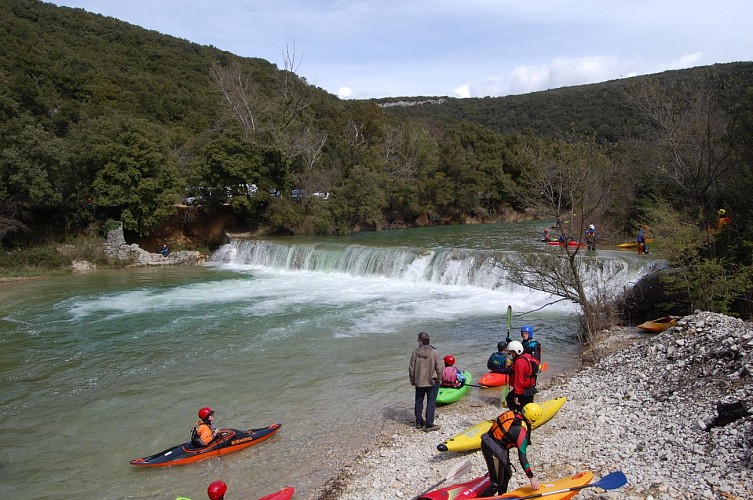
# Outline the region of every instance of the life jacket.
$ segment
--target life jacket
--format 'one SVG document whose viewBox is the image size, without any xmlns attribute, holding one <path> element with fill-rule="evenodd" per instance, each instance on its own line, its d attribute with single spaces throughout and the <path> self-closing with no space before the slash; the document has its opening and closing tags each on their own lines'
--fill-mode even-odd
<svg viewBox="0 0 753 500">
<path fill-rule="evenodd" d="M 500 414 L 493 422 L 489 432 L 500 445 L 510 448 L 516 446 L 516 439 L 510 432 L 510 428 L 514 425 L 524 426 L 528 429 L 527 423 L 525 422 L 520 414 L 512 411 L 507 411 L 507 412 Z"/>
<path fill-rule="evenodd" d="M 457 376 L 458 372 L 457 368 L 453 366 L 448 366 L 443 369 L 442 376 L 441 385 L 449 387 L 456 387 L 459 385 Z"/>
<path fill-rule="evenodd" d="M 530 365 L 530 373 L 524 375 L 523 385 L 524 395 L 529 396 L 534 394 L 537 392 L 535 388 L 537 380 L 537 376 L 539 371 L 539 361 L 529 353 L 525 352 L 519 357 L 524 359 Z"/>
<path fill-rule="evenodd" d="M 209 444 L 214 438 L 213 434 L 214 430 L 213 426 L 202 421 L 198 421 L 195 425 L 191 430 L 191 443 L 195 446 L 205 446 Z M 202 425 L 207 426 L 210 432 L 211 439 L 206 444 L 202 442 L 201 435 L 199 429 Z"/>
</svg>

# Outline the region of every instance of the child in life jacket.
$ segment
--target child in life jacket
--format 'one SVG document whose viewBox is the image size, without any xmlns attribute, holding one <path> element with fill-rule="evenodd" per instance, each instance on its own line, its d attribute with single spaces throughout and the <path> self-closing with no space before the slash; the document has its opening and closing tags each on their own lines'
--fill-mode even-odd
<svg viewBox="0 0 753 500">
<path fill-rule="evenodd" d="M 443 358 L 445 366 L 442 375 L 441 386 L 446 387 L 461 387 L 465 382 L 465 378 L 461 371 L 456 367 L 454 366 L 455 362 L 455 357 L 451 355 L 448 355 Z"/>
<path fill-rule="evenodd" d="M 208 446 L 216 437 L 220 435 L 220 431 L 215 428 L 213 423 L 214 417 L 214 410 L 209 407 L 204 407 L 199 410 L 198 415 L 200 419 L 195 425 L 191 432 L 191 441 L 196 446 Z"/>
</svg>

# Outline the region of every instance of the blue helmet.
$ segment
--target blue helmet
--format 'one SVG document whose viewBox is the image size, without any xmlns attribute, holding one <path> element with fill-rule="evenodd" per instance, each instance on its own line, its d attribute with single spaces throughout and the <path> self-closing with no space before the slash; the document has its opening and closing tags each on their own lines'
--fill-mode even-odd
<svg viewBox="0 0 753 500">
<path fill-rule="evenodd" d="M 530 339 L 532 340 L 534 336 L 534 331 L 532 326 L 528 325 L 521 327 L 521 334 L 525 332 L 528 333 Z"/>
</svg>

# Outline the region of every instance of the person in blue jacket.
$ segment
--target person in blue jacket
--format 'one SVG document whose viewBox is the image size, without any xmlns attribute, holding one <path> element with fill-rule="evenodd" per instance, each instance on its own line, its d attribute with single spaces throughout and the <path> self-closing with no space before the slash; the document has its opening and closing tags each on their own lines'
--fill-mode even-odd
<svg viewBox="0 0 753 500">
<path fill-rule="evenodd" d="M 522 343 L 524 351 L 530 354 L 540 362 L 541 362 L 541 344 L 536 340 L 534 340 L 534 331 L 533 326 L 527 325 L 522 327 L 521 326 L 521 331 Z"/>
</svg>

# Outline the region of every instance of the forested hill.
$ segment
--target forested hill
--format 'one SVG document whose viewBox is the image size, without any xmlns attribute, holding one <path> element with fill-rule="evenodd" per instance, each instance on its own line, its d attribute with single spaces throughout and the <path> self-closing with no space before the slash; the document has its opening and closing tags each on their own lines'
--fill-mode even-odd
<svg viewBox="0 0 753 500">
<path fill-rule="evenodd" d="M 448 123 L 466 121 L 485 126 L 498 133 L 507 134 L 523 131 L 530 131 L 538 135 L 557 137 L 576 134 L 594 136 L 600 141 L 615 143 L 627 137 L 642 136 L 646 131 L 645 119 L 626 99 L 629 89 L 638 83 L 649 80 L 656 80 L 667 86 L 693 85 L 710 75 L 715 80 L 723 83 L 725 90 L 722 103 L 729 109 L 745 98 L 746 89 L 753 83 L 753 62 L 739 62 L 663 72 L 658 74 L 627 78 L 594 84 L 561 88 L 525 94 L 500 97 L 468 98 L 405 97 L 377 99 L 372 100 L 398 116 L 417 118 L 430 122 Z"/>
</svg>

